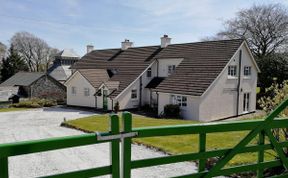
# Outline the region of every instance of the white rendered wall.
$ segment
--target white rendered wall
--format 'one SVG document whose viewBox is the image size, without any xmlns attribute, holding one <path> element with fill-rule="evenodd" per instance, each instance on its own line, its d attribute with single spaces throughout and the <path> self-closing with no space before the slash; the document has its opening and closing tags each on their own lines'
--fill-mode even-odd
<svg viewBox="0 0 288 178">
<path fill-rule="evenodd" d="M 88 107 L 95 107 L 95 95 L 94 97 L 95 92 L 95 88 L 78 72 L 76 72 L 69 81 L 68 80 L 65 84 L 67 88 L 67 105 L 79 106 Z M 84 96 L 84 88 L 89 88 L 90 94 L 90 96 Z M 76 95 L 72 94 L 72 87 L 76 87 Z"/>
</svg>

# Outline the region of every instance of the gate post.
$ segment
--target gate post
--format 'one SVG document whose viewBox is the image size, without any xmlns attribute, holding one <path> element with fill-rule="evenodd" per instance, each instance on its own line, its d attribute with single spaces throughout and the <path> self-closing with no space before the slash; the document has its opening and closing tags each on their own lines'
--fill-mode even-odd
<svg viewBox="0 0 288 178">
<path fill-rule="evenodd" d="M 114 178 L 119 178 L 120 176 L 120 148 L 119 144 L 120 140 L 119 139 L 115 139 L 110 142 L 110 163 L 112 168 L 112 172 L 111 177 Z M 119 119 L 118 115 L 114 114 L 111 114 L 110 117 L 110 130 L 112 135 L 116 135 L 120 133 L 119 130 Z"/>
<path fill-rule="evenodd" d="M 5 158 L 0 158 L 0 178 L 7 178 L 9 177 L 8 172 L 8 157 L 3 157 Z"/>
<path fill-rule="evenodd" d="M 131 178 L 131 140 L 133 139 L 129 138 L 124 138 L 122 142 L 122 168 L 123 166 L 122 174 L 122 178 Z M 124 133 L 127 133 L 132 131 L 132 117 L 131 113 L 127 112 L 123 112 L 122 116 L 123 128 Z"/>
</svg>

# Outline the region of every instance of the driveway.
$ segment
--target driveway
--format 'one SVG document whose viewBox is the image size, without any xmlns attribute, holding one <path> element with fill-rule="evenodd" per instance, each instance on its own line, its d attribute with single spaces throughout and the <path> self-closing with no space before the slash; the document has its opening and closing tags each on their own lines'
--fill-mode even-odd
<svg viewBox="0 0 288 178">
<path fill-rule="evenodd" d="M 96 167 L 108 165 L 109 163 L 109 143 L 94 145 L 59 150 L 12 157 L 9 158 L 9 173 L 10 177 L 26 177 L 35 177 L 60 173 Z M 66 120 L 95 115 L 95 113 L 73 109 L 55 108 L 43 108 L 45 109 L 40 109 L 12 112 L 6 112 L 0 113 L 0 143 L 5 143 L 18 141 L 31 140 L 55 137 L 73 135 L 79 135 L 84 133 L 76 130 L 65 128 L 59 126 L 65 117 Z M 132 177 L 138 178 L 145 177 L 149 178 L 156 177 L 169 177 L 192 173 L 196 171 L 195 163 L 186 162 L 181 163 L 138 169 L 132 171 Z M 165 156 L 165 154 L 145 147 L 144 146 L 132 145 L 132 159 L 141 159 L 155 157 Z"/>
</svg>

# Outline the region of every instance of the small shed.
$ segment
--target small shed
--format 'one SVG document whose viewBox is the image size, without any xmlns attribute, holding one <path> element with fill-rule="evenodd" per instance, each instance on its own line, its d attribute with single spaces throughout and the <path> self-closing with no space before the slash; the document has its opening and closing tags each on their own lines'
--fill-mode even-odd
<svg viewBox="0 0 288 178">
<path fill-rule="evenodd" d="M 65 101 L 66 95 L 66 87 L 62 84 L 50 76 L 44 73 L 36 72 L 19 72 L 14 75 L 2 83 L 1 82 L 0 87 L 19 87 L 18 92 L 17 94 L 22 97 L 35 98 L 44 98 L 55 99 L 59 101 Z"/>
</svg>

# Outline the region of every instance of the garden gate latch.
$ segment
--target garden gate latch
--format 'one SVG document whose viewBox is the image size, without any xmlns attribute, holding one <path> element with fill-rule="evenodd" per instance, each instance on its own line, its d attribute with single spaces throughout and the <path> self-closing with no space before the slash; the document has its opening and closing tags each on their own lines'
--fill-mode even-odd
<svg viewBox="0 0 288 178">
<path fill-rule="evenodd" d="M 121 139 L 134 137 L 138 135 L 138 132 L 130 132 L 128 133 L 122 132 L 119 134 L 114 135 L 102 136 L 100 132 L 95 132 L 96 134 L 97 140 L 101 141 L 110 140 Z"/>
</svg>

